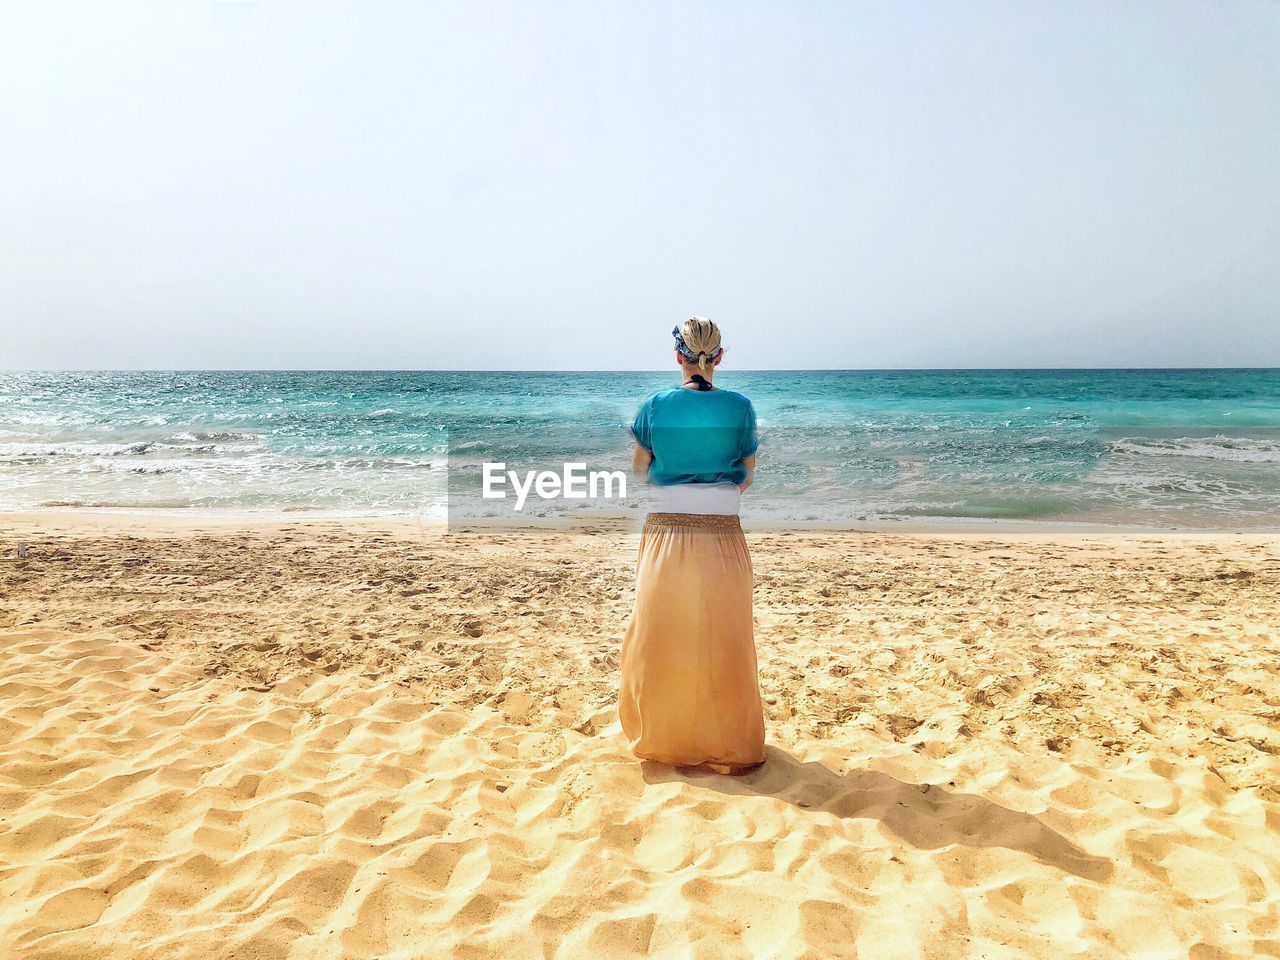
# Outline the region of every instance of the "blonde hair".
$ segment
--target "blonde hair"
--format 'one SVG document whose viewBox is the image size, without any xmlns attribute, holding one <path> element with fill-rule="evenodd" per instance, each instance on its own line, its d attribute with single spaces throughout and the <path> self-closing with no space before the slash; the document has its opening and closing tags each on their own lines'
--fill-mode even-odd
<svg viewBox="0 0 1280 960">
<path fill-rule="evenodd" d="M 706 371 L 721 351 L 721 333 L 719 327 L 710 318 L 695 316 L 684 322 L 679 331 L 680 338 L 690 353 L 694 355 L 688 362 L 696 362 L 700 370 Z"/>
</svg>

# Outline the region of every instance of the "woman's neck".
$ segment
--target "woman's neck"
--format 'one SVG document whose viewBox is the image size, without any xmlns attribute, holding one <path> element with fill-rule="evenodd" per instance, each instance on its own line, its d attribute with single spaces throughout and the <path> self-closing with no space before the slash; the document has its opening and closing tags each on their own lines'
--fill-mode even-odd
<svg viewBox="0 0 1280 960">
<path fill-rule="evenodd" d="M 695 365 L 682 368 L 683 380 L 683 386 L 687 389 L 710 389 L 713 381 L 713 369 L 702 370 Z M 695 377 L 706 383 L 708 387 L 703 387 Z"/>
</svg>

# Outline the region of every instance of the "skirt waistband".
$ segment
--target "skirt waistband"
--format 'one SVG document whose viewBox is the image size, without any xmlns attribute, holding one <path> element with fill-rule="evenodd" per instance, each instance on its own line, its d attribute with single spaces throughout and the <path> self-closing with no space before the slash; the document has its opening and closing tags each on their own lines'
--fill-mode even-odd
<svg viewBox="0 0 1280 960">
<path fill-rule="evenodd" d="M 646 526 L 680 527 L 708 527 L 728 529 L 740 529 L 740 521 L 738 515 L 700 514 L 672 513 L 653 512 L 646 516 Z"/>
</svg>

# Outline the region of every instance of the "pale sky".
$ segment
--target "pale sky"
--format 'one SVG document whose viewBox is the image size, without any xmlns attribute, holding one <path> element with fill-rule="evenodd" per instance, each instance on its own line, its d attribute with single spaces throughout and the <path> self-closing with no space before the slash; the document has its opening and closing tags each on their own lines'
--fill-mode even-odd
<svg viewBox="0 0 1280 960">
<path fill-rule="evenodd" d="M 723 324 L 731 364 L 753 368 L 1280 365 L 1280 3 L 685 2 L 150 2 L 18 0 L 0 5 L 0 368 L 657 368 L 670 363 L 670 327 L 697 312 Z"/>
</svg>

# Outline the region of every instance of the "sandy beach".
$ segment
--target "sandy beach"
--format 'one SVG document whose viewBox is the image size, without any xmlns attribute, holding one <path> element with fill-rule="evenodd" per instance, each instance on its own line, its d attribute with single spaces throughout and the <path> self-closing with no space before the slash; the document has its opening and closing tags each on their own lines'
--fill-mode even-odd
<svg viewBox="0 0 1280 960">
<path fill-rule="evenodd" d="M 412 521 L 219 521 L 61 512 L 0 517 L 0 956 L 19 958 L 813 957 L 908 958 L 1227 958 L 1280 954 L 1280 535 L 947 531 L 749 530 L 770 760 L 759 771 L 736 779 L 635 761 L 620 734 L 614 702 L 638 534 L 627 524 L 549 530 L 431 529 Z"/>
</svg>

